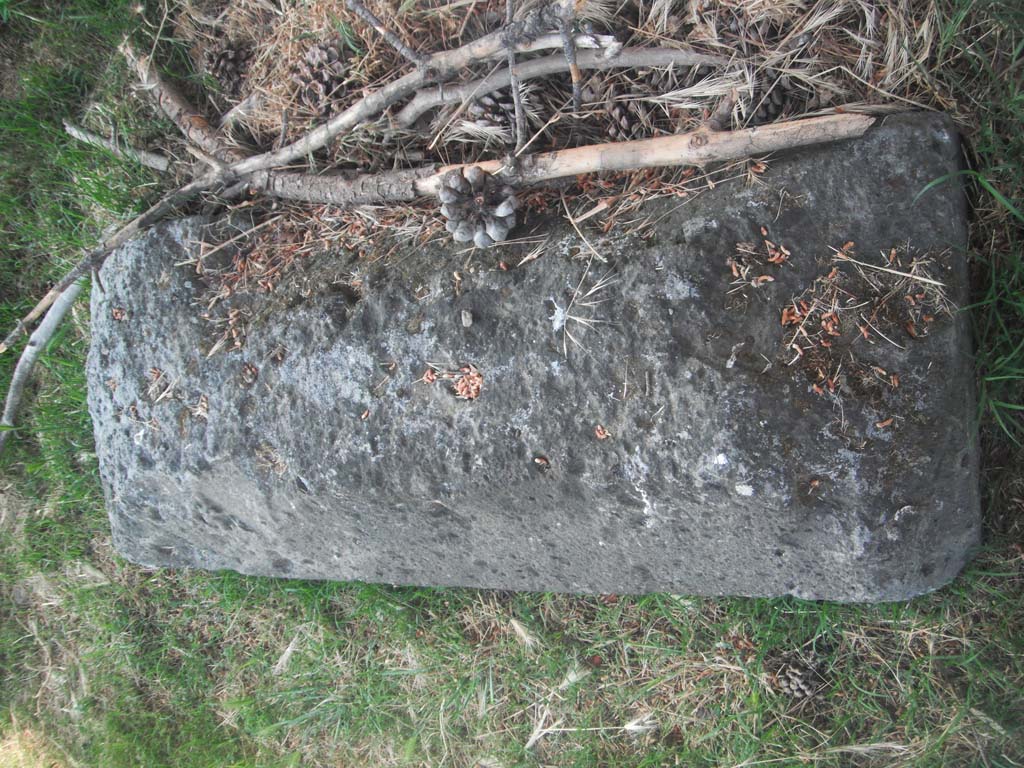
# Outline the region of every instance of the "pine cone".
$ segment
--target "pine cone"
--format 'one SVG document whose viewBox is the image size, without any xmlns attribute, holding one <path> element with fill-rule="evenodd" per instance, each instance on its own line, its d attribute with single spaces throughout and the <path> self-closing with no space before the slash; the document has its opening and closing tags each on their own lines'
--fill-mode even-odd
<svg viewBox="0 0 1024 768">
<path fill-rule="evenodd" d="M 641 127 L 642 108 L 635 102 L 624 102 L 616 101 L 617 91 L 613 86 L 606 99 L 606 111 L 607 133 L 610 138 L 617 141 L 624 141 L 633 138 L 638 132 Z"/>
<path fill-rule="evenodd" d="M 638 73 L 643 77 L 639 83 L 645 93 L 658 95 L 689 87 L 700 81 L 713 72 L 712 68 L 705 65 L 689 67 L 658 67 L 642 70 Z"/>
<path fill-rule="evenodd" d="M 219 50 L 212 51 L 208 56 L 207 63 L 207 72 L 216 79 L 224 93 L 234 97 L 240 90 L 242 82 L 247 72 L 252 55 L 250 50 L 229 44 Z"/>
<path fill-rule="evenodd" d="M 469 168 L 452 170 L 443 176 L 438 196 L 441 202 L 441 213 L 447 219 L 446 228 L 456 242 L 473 242 L 478 247 L 484 247 L 505 240 L 516 223 L 515 211 L 517 204 L 513 188 L 509 186 L 499 186 L 494 178 L 475 165 Z"/>
<path fill-rule="evenodd" d="M 511 129 L 515 121 L 515 107 L 513 98 L 508 88 L 503 88 L 480 97 L 468 106 L 467 111 L 473 123 L 482 128 L 493 128 Z"/>
<path fill-rule="evenodd" d="M 516 117 L 515 102 L 510 88 L 502 88 L 480 97 L 471 102 L 465 111 L 465 119 L 460 120 L 456 130 L 451 134 L 462 140 L 490 142 L 495 141 L 506 144 L 514 144 L 516 140 Z M 537 115 L 531 103 L 532 89 L 528 84 L 520 90 L 525 119 L 528 125 L 537 123 Z"/>
<path fill-rule="evenodd" d="M 782 76 L 771 82 L 769 87 L 757 87 L 751 105 L 752 113 L 749 124 L 758 125 L 774 122 L 784 114 L 791 114 L 800 110 L 803 102 L 799 93 L 792 88 L 788 77 Z"/>
<path fill-rule="evenodd" d="M 794 699 L 801 700 L 809 699 L 817 695 L 823 684 L 823 680 L 815 665 L 808 660 L 795 657 L 788 657 L 780 663 L 777 670 L 772 676 L 772 680 L 776 688 L 782 693 Z"/>
<path fill-rule="evenodd" d="M 327 116 L 331 111 L 334 103 L 342 97 L 345 91 L 344 83 L 348 68 L 344 55 L 344 49 L 339 41 L 325 43 L 317 43 L 308 49 L 303 59 L 294 65 L 291 76 L 292 81 L 298 86 L 297 97 L 300 104 L 319 116 Z"/>
</svg>

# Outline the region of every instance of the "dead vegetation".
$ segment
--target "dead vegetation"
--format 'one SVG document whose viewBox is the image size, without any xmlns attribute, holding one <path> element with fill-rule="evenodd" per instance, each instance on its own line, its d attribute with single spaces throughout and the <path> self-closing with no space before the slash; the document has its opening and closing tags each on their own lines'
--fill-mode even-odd
<svg viewBox="0 0 1024 768">
<path fill-rule="evenodd" d="M 907 386 L 901 386 L 900 372 L 878 365 L 877 345 L 887 345 L 902 351 L 925 338 L 938 323 L 951 320 L 955 309 L 946 294 L 945 285 L 936 277 L 951 255 L 918 252 L 906 246 L 894 247 L 874 259 L 858 256 L 851 241 L 834 250 L 831 271 L 818 277 L 803 293 L 787 301 L 779 313 L 784 335 L 776 364 L 798 370 L 816 395 L 830 399 L 841 413 L 840 428 L 846 430 L 844 399 L 881 414 L 874 425 L 879 430 L 895 426 L 899 404 L 907 392 Z M 782 259 L 787 255 L 767 241 L 769 252 Z"/>
</svg>

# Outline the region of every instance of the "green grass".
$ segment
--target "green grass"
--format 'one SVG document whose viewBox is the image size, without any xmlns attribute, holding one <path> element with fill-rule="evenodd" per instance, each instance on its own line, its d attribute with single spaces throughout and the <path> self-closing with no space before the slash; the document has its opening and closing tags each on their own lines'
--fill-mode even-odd
<svg viewBox="0 0 1024 768">
<path fill-rule="evenodd" d="M 1024 8 L 1019 4 L 994 2 L 982 4 L 998 23 L 995 30 L 996 39 L 982 43 L 973 38 L 971 3 L 957 0 L 947 14 L 940 59 L 947 54 L 956 55 L 956 65 L 945 78 L 952 95 L 977 114 L 976 129 L 971 137 L 973 201 L 978 220 L 975 233 L 990 236 L 976 239 L 975 266 L 983 272 L 977 279 L 979 289 L 974 314 L 977 321 L 981 405 L 995 424 L 1018 446 L 1024 436 L 1024 408 L 1020 402 L 1024 385 L 1024 195 L 1024 137 L 1018 129 L 1024 119 L 1024 76 L 1021 71 L 1024 48 Z"/>
<path fill-rule="evenodd" d="M 1024 559 L 1021 554 L 1021 412 L 1024 368 L 1024 271 L 1020 212 L 1024 198 L 1021 12 L 1014 5 L 945 0 L 938 81 L 973 120 L 971 146 L 976 333 L 986 464 L 987 548 L 951 587 L 905 604 L 869 607 L 777 600 L 691 598 L 667 595 L 607 598 L 330 584 L 136 568 L 111 551 L 86 407 L 83 362 L 89 340 L 84 302 L 45 354 L 14 450 L 0 461 L 0 712 L 0 739 L 29 727 L 56 763 L 98 766 L 517 765 L 616 766 L 818 765 L 823 766 L 1015 766 L 1024 762 Z M 126 3 L 0 3 L 17 34 L 31 40 L 20 96 L 0 102 L 0 328 L 6 329 L 107 224 L 140 208 L 157 179 L 102 152 L 70 143 L 60 126 L 94 101 L 122 134 L 145 139 L 166 129 L 128 97 L 129 78 L 111 54 L 118 39 L 138 22 Z M 804 704 L 778 693 L 770 679 L 780 659 L 795 652 L 818 663 L 823 685 L 819 696 Z M 14 360 L 0 358 L 0 390 L 6 391 Z"/>
</svg>

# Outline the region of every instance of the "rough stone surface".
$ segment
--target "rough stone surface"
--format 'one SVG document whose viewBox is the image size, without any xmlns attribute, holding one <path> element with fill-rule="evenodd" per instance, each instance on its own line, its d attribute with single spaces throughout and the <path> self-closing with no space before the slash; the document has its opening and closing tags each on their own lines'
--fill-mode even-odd
<svg viewBox="0 0 1024 768">
<path fill-rule="evenodd" d="M 833 267 L 831 248 L 855 240 L 857 259 L 879 265 L 894 245 L 937 254 L 933 272 L 957 304 L 965 303 L 965 201 L 953 182 L 914 199 L 927 183 L 958 168 L 959 142 L 944 117 L 891 117 L 862 140 L 780 156 L 755 183 L 727 183 L 704 195 L 649 206 L 647 239 L 622 235 L 591 239 L 608 264 L 587 260 L 589 249 L 563 221 L 527 222 L 552 234 L 546 254 L 517 268 L 522 254 L 506 249 L 469 253 L 448 243 L 415 249 L 369 265 L 342 254 L 305 261 L 271 297 L 242 297 L 252 321 L 242 349 L 206 356 L 218 334 L 200 315 L 201 287 L 192 268 L 174 266 L 194 256 L 204 225 L 193 218 L 160 226 L 109 258 L 93 296 L 93 345 L 89 360 L 90 407 L 116 548 L 130 560 L 150 566 L 188 566 L 286 577 L 580 592 L 783 595 L 851 601 L 898 600 L 936 588 L 955 577 L 980 537 L 970 333 L 965 315 L 936 319 L 927 336 L 864 340 L 848 320 L 840 340 L 857 360 L 899 374 L 900 384 L 870 399 L 814 393 L 812 380 L 782 344 L 781 308 Z M 761 226 L 793 256 L 740 306 L 728 262 L 740 241 L 761 244 Z M 431 363 L 443 372 L 471 364 L 484 378 L 479 398 L 458 399 L 451 379 L 422 380 Z M 338 284 L 343 277 L 363 287 L 361 299 Z"/>
</svg>

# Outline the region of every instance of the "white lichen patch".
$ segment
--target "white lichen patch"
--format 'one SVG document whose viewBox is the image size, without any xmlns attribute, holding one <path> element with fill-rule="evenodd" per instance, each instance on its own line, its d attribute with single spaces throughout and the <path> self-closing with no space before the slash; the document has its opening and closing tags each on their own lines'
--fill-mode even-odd
<svg viewBox="0 0 1024 768">
<path fill-rule="evenodd" d="M 555 334 L 562 330 L 565 326 L 567 318 L 567 310 L 561 306 L 552 298 L 548 299 L 554 307 L 554 312 L 548 317 L 552 322 L 552 329 Z"/>
<path fill-rule="evenodd" d="M 732 346 L 730 356 L 725 364 L 726 369 L 731 369 L 734 367 L 737 360 L 737 356 L 740 349 L 744 346 L 746 342 L 740 342 Z"/>
<path fill-rule="evenodd" d="M 639 496 L 639 500 L 643 503 L 644 525 L 651 528 L 656 522 L 656 507 L 645 487 L 649 472 L 649 467 L 640 456 L 640 448 L 636 447 L 633 454 L 629 456 L 624 464 L 624 471 L 627 478 L 633 486 Z"/>
<path fill-rule="evenodd" d="M 734 486 L 735 491 L 738 495 L 746 497 L 750 497 L 754 495 L 754 490 L 752 486 L 746 483 L 739 483 Z"/>
<path fill-rule="evenodd" d="M 682 301 L 699 299 L 700 295 L 699 291 L 695 284 L 673 273 L 667 275 L 664 286 L 664 294 L 665 298 L 671 301 Z"/>
</svg>

